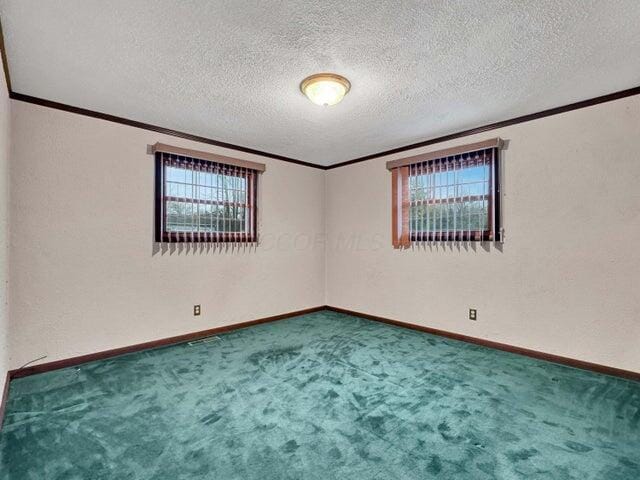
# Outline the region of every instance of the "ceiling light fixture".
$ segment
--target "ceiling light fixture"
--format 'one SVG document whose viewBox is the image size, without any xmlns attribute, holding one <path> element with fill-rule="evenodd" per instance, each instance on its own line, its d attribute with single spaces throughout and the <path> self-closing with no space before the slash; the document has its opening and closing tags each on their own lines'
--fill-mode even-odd
<svg viewBox="0 0 640 480">
<path fill-rule="evenodd" d="M 309 76 L 301 82 L 300 87 L 302 92 L 309 100 L 318 105 L 325 106 L 335 105 L 340 102 L 349 91 L 351 87 L 350 83 L 346 78 L 336 74 L 328 73 L 320 73 Z"/>
</svg>

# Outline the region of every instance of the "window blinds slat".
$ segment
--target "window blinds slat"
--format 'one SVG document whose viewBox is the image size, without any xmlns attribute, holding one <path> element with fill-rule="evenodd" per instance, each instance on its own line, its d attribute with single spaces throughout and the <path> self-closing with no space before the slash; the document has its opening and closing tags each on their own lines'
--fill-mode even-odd
<svg viewBox="0 0 640 480">
<path fill-rule="evenodd" d="M 437 179 L 438 189 L 438 198 L 442 199 L 443 180 L 442 177 L 442 160 L 438 158 L 437 165 L 438 175 Z M 439 221 L 438 230 L 438 240 L 442 240 L 443 217 L 442 202 L 439 202 L 439 213 L 438 217 Z"/>
<path fill-rule="evenodd" d="M 413 233 L 415 217 L 415 206 L 417 191 L 415 188 L 416 182 L 414 170 L 416 165 L 410 165 L 409 168 L 409 202 L 410 208 L 409 212 L 410 216 L 409 221 L 409 238 L 412 239 L 413 237 Z"/>
<path fill-rule="evenodd" d="M 416 239 L 423 248 L 424 246 L 424 236 L 425 222 L 426 208 L 425 199 L 427 194 L 426 183 L 426 178 L 423 174 L 423 169 L 422 165 L 416 165 L 417 173 L 419 181 L 420 194 L 419 201 L 419 210 L 420 214 L 419 221 L 416 225 L 417 226 L 415 234 L 416 235 Z"/>
<path fill-rule="evenodd" d="M 459 171 L 458 167 L 456 163 L 457 158 L 455 155 L 452 160 L 453 164 L 453 194 L 454 198 L 458 198 L 458 192 L 459 186 L 458 188 L 459 178 Z M 453 211 L 453 238 L 455 242 L 458 239 L 457 226 L 457 206 L 454 202 Z"/>
<path fill-rule="evenodd" d="M 241 239 L 238 229 L 239 224 L 238 219 L 240 212 L 239 201 L 240 203 L 240 194 L 239 196 L 241 185 L 241 172 L 239 167 L 235 168 L 234 182 L 235 188 L 233 191 L 234 204 L 233 209 L 233 217 L 234 241 L 236 248 L 239 248 Z"/>
<path fill-rule="evenodd" d="M 197 183 L 195 179 L 195 167 L 193 159 L 189 159 L 188 163 L 190 172 L 191 180 L 191 193 L 193 198 L 197 198 L 197 194 L 196 190 L 197 186 Z M 191 239 L 191 243 L 194 243 L 194 241 L 197 219 L 194 210 L 195 202 L 191 202 L 190 206 L 191 218 L 190 227 Z"/>
<path fill-rule="evenodd" d="M 228 175 L 223 178 L 224 187 L 223 188 L 224 196 L 223 219 L 223 232 L 229 241 L 230 235 L 230 225 L 228 212 L 229 208 L 229 192 L 230 184 L 229 186 L 230 179 Z M 227 249 L 229 244 L 227 243 Z"/>
<path fill-rule="evenodd" d="M 166 225 L 168 224 L 169 216 L 167 206 L 168 208 L 167 202 L 165 198 L 166 194 L 165 190 L 166 188 L 166 183 L 163 182 L 163 196 L 162 203 L 165 208 L 165 212 L 167 212 L 163 218 L 163 222 L 162 228 L 160 233 L 161 237 L 164 237 L 164 232 L 168 230 Z M 163 170 L 166 172 L 170 159 L 168 154 L 162 153 L 163 163 Z M 172 236 L 170 233 L 167 238 L 170 244 L 172 240 Z"/>
<path fill-rule="evenodd" d="M 234 189 L 233 194 L 234 198 L 233 217 L 234 239 L 236 248 L 239 248 L 240 244 L 240 233 L 238 230 L 239 223 L 238 219 L 240 214 L 240 209 L 239 205 L 240 199 L 241 177 L 241 172 L 239 167 L 235 168 L 234 182 L 236 189 Z"/>
<path fill-rule="evenodd" d="M 157 185 L 160 190 L 159 195 L 159 201 L 157 206 L 160 210 L 159 217 L 160 222 L 158 239 L 160 243 L 163 243 L 164 235 L 162 234 L 164 230 L 164 226 L 166 222 L 165 191 L 164 193 L 165 185 L 165 170 L 164 153 L 160 153 L 160 164 L 157 168 L 160 176 L 160 179 Z"/>
<path fill-rule="evenodd" d="M 491 194 L 491 205 L 490 209 L 491 215 L 490 219 L 491 223 L 491 240 L 495 241 L 497 239 L 496 234 L 496 213 L 495 209 L 496 203 L 496 198 L 495 169 L 496 153 L 496 149 L 491 149 L 491 161 L 490 170 L 491 186 L 490 190 Z"/>
<path fill-rule="evenodd" d="M 207 197 L 212 201 L 215 190 L 214 191 L 213 179 L 214 177 L 212 169 L 208 164 L 204 164 L 203 169 L 205 174 L 204 176 L 208 190 L 208 194 Z M 213 238 L 214 210 L 215 206 L 210 204 L 209 208 L 209 212 L 208 227 L 205 237 L 207 242 L 211 242 Z"/>
<path fill-rule="evenodd" d="M 427 219 L 427 228 L 426 230 L 427 240 L 430 244 L 431 240 L 431 230 L 432 232 L 431 223 L 430 212 L 431 208 L 430 207 L 429 202 L 432 196 L 432 188 L 433 176 L 429 175 L 426 178 L 427 190 L 426 199 Z M 425 164 L 420 168 L 424 173 L 428 173 L 428 170 Z"/>
<path fill-rule="evenodd" d="M 249 200 L 251 203 L 251 207 L 249 210 L 250 219 L 249 224 L 249 230 L 251 233 L 251 237 L 253 240 L 255 246 L 258 242 L 258 233 L 255 229 L 257 225 L 257 209 L 253 207 L 253 202 L 255 202 L 257 193 L 256 190 L 256 185 L 258 178 L 256 174 L 252 172 L 251 175 L 251 181 L 249 184 L 250 189 Z"/>
<path fill-rule="evenodd" d="M 215 183 L 216 186 L 215 191 L 215 195 L 216 201 L 220 201 L 220 187 L 221 189 L 219 171 L 216 167 L 215 169 L 213 169 L 214 173 Z M 219 243 L 220 221 L 220 207 L 217 203 L 215 208 L 216 216 L 215 241 Z"/>
<path fill-rule="evenodd" d="M 251 215 L 252 209 L 250 205 L 246 212 L 246 229 L 249 233 L 248 240 L 248 245 L 250 248 L 252 237 L 252 220 Z M 249 205 L 251 201 L 251 175 L 249 171 L 246 172 L 247 176 L 246 184 L 247 194 L 246 192 L 247 198 L 247 205 Z"/>
<path fill-rule="evenodd" d="M 452 230 L 450 226 L 451 224 L 452 211 L 451 202 L 451 191 L 452 185 L 451 178 L 452 166 L 453 166 L 450 158 L 448 158 L 445 164 L 446 166 L 446 173 L 447 195 L 447 205 L 446 209 L 447 213 L 447 241 L 451 241 Z"/>
<path fill-rule="evenodd" d="M 234 166 L 232 170 L 231 181 L 230 197 L 231 201 L 229 211 L 229 221 L 232 243 L 232 249 L 237 248 L 237 234 L 236 229 L 237 207 L 237 186 L 238 188 L 237 176 L 238 172 L 236 167 Z"/>
<path fill-rule="evenodd" d="M 245 248 L 249 233 L 248 226 L 246 219 L 247 207 L 248 203 L 247 190 L 246 191 L 247 185 L 247 173 L 245 169 L 241 167 L 240 172 L 240 183 L 241 189 L 239 193 L 239 201 L 241 205 L 245 205 L 245 207 L 241 207 L 239 216 L 240 220 L 238 223 L 242 225 L 242 231 L 240 235 L 240 242 L 242 247 Z"/>
<path fill-rule="evenodd" d="M 245 222 L 246 226 L 245 229 L 248 233 L 247 240 L 247 247 L 250 247 L 251 237 L 250 231 L 251 233 L 250 213 L 251 209 L 249 205 L 250 203 L 250 172 L 245 168 L 245 180 L 246 184 L 245 189 L 246 203 L 248 207 L 245 211 Z"/>
<path fill-rule="evenodd" d="M 182 225 L 183 241 L 187 243 L 187 236 L 186 221 L 187 213 L 186 206 L 185 204 L 185 209 L 182 216 Z M 184 177 L 185 185 L 185 196 L 186 194 L 186 186 L 188 182 L 188 173 L 185 171 L 185 179 Z M 186 170 L 187 165 L 186 164 L 186 160 L 184 164 L 185 170 Z M 178 161 L 180 162 L 180 157 L 178 157 Z"/>
</svg>

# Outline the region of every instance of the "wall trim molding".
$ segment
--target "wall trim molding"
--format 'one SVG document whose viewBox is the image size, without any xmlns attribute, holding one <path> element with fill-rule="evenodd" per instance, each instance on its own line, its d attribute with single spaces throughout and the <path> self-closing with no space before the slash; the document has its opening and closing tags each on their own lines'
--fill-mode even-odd
<svg viewBox="0 0 640 480">
<path fill-rule="evenodd" d="M 371 154 L 330 165 L 321 165 L 301 160 L 228 143 L 213 139 L 108 114 L 24 94 L 13 91 L 1 20 L 0 18 L 0 51 L 8 92 L 11 99 L 78 114 L 135 127 L 211 145 L 279 160 L 308 167 L 324 170 L 329 170 L 358 163 L 455 139 L 469 136 L 513 125 L 596 105 L 640 94 L 640 85 L 635 87 L 592 98 L 497 122 L 469 129 Z"/>
<path fill-rule="evenodd" d="M 2 23 L 0 18 L 0 52 L 9 98 L 15 100 L 86 116 L 155 132 L 228 149 L 283 161 L 295 164 L 323 170 L 327 167 L 280 155 L 262 151 L 184 132 L 149 124 L 126 118 L 74 106 L 15 92 L 12 85 Z"/>
<path fill-rule="evenodd" d="M 640 372 L 636 372 L 598 364 L 534 350 L 452 332 L 416 324 L 401 321 L 379 316 L 326 305 L 326 309 L 335 312 L 354 316 L 387 324 L 431 334 L 473 344 L 529 357 L 575 368 L 627 379 L 629 380 L 640 381 Z"/>
<path fill-rule="evenodd" d="M 162 134 L 182 138 L 201 143 L 278 160 L 303 166 L 320 169 L 324 169 L 326 167 L 312 163 L 284 156 L 246 147 L 228 143 L 197 135 L 171 129 L 105 113 L 74 106 L 32 96 L 10 91 L 8 96 L 13 100 L 15 100 L 85 116 L 142 129 L 156 132 Z"/>
<path fill-rule="evenodd" d="M 49 362 L 33 365 L 20 369 L 9 370 L 8 375 L 11 380 L 35 374 L 47 372 L 98 360 L 101 360 L 125 354 L 177 344 L 248 327 L 324 310 L 324 305 L 252 320 L 208 329 L 131 345 Z"/>
<path fill-rule="evenodd" d="M 7 375 L 7 379 L 12 379 L 69 367 L 93 361 L 105 359 L 120 355 L 182 343 L 213 335 L 228 332 L 261 324 L 321 311 L 332 311 L 435 335 L 534 358 L 590 371 L 633 380 L 640 381 L 640 373 L 539 351 L 425 326 L 365 313 L 328 305 L 315 307 L 223 326 L 137 344 L 29 366 L 21 369 L 10 370 Z M 9 389 L 6 383 L 5 390 Z"/>
<path fill-rule="evenodd" d="M 640 86 L 632 88 L 553 108 L 521 116 L 450 134 L 411 144 L 341 162 L 325 167 L 328 170 L 366 161 L 431 145 L 440 143 L 451 140 L 465 137 L 513 125 L 523 123 L 596 105 L 617 100 L 636 95 L 640 95 Z"/>
<path fill-rule="evenodd" d="M 303 166 L 324 170 L 330 170 L 407 151 L 456 139 L 470 136 L 506 127 L 597 105 L 633 96 L 640 95 L 640 86 L 550 109 L 505 120 L 407 145 L 326 166 L 224 142 L 205 137 L 145 123 L 130 119 L 57 102 L 15 92 L 10 90 L 8 95 L 11 99 L 99 119 L 189 140 L 228 149 L 283 161 Z"/>
</svg>

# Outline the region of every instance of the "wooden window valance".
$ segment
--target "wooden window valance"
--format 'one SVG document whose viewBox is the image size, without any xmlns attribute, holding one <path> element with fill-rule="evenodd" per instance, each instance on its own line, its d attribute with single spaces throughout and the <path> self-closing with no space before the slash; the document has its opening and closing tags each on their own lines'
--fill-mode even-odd
<svg viewBox="0 0 640 480">
<path fill-rule="evenodd" d="M 254 170 L 258 172 L 264 172 L 266 168 L 265 164 L 244 160 L 234 158 L 207 152 L 189 149 L 181 147 L 173 146 L 161 143 L 156 143 L 151 148 L 151 153 L 161 152 L 169 154 L 173 154 L 180 157 L 196 158 L 197 159 L 205 160 L 219 164 L 227 165 Z"/>
</svg>

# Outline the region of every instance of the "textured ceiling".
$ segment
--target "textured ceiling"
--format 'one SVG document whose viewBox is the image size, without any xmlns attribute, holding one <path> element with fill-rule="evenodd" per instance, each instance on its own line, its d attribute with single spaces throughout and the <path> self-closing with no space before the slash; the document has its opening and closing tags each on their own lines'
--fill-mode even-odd
<svg viewBox="0 0 640 480">
<path fill-rule="evenodd" d="M 315 163 L 327 165 L 435 137 L 640 85 L 640 0 L 567 0 L 516 2 L 511 0 L 425 1 L 360 0 L 277 1 L 3 0 L 0 5 L 13 90 L 18 92 Z M 351 79 L 353 89 L 340 105 L 322 108 L 310 103 L 298 90 L 299 83 L 306 75 L 323 71 L 337 72 Z"/>
</svg>

